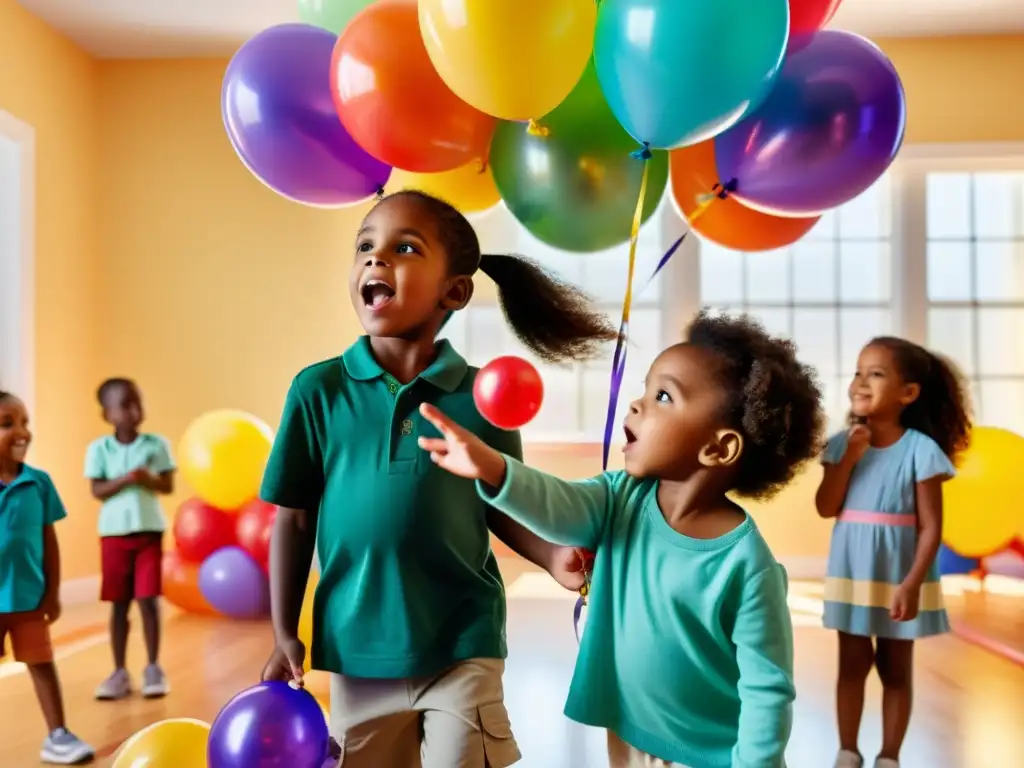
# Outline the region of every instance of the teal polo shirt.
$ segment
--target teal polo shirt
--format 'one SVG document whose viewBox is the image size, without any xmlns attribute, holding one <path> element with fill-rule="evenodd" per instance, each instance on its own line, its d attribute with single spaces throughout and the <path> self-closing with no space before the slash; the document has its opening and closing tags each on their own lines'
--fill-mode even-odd
<svg viewBox="0 0 1024 768">
<path fill-rule="evenodd" d="M 419 414 L 420 404 L 431 403 L 500 452 L 521 457 L 521 435 L 494 427 L 479 414 L 472 396 L 476 373 L 446 340 L 438 342 L 435 361 L 413 381 L 403 386 L 380 367 L 365 336 L 339 357 L 306 368 L 292 382 L 262 485 L 262 500 L 280 506 L 319 511 L 317 550 L 322 574 L 314 597 L 312 667 L 354 677 L 396 679 L 435 674 L 463 659 L 506 657 L 504 589 L 490 542 L 486 519 L 488 504 L 477 494 L 474 483 L 438 469 L 418 444 L 418 437 L 439 434 Z"/>
<path fill-rule="evenodd" d="M 49 474 L 24 464 L 20 473 L 9 485 L 0 485 L 0 614 L 30 611 L 38 609 L 46 591 L 43 534 L 45 526 L 51 525 L 66 517 L 66 512 Z"/>
</svg>

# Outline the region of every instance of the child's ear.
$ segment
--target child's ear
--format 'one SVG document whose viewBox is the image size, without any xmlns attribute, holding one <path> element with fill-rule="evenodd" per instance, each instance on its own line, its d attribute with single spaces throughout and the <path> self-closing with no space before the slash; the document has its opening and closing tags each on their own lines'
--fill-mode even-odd
<svg viewBox="0 0 1024 768">
<path fill-rule="evenodd" d="M 921 388 L 919 384 L 915 383 L 904 385 L 903 393 L 900 399 L 901 404 L 905 407 L 917 400 L 920 395 Z"/>
<path fill-rule="evenodd" d="M 744 448 L 744 440 L 741 434 L 734 430 L 728 429 L 717 430 L 713 437 L 701 450 L 698 456 L 701 465 L 708 467 L 726 467 L 735 464 L 741 456 Z"/>
<path fill-rule="evenodd" d="M 459 275 L 451 279 L 447 290 L 441 302 L 441 308 L 450 311 L 457 311 L 462 309 L 468 304 L 472 297 L 474 290 L 474 284 L 472 278 L 466 275 Z"/>
</svg>

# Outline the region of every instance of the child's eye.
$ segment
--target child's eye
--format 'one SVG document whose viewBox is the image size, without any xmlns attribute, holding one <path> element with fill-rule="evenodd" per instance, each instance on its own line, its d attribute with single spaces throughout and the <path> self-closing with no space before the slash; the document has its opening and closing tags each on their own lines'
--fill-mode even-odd
<svg viewBox="0 0 1024 768">
<path fill-rule="evenodd" d="M 664 390 L 659 390 L 655 397 L 656 401 L 661 402 L 672 402 L 671 398 L 668 393 Z"/>
<path fill-rule="evenodd" d="M 357 248 L 357 252 L 363 253 L 371 251 L 373 247 L 372 243 L 368 242 L 361 242 Z"/>
<path fill-rule="evenodd" d="M 403 243 L 397 246 L 396 251 L 401 254 L 407 254 L 418 253 L 416 248 L 410 244 L 406 243 Z"/>
</svg>

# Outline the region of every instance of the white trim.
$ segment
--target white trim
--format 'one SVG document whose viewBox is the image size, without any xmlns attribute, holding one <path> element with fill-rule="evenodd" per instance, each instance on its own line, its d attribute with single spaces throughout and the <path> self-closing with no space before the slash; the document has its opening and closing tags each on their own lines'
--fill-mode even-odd
<svg viewBox="0 0 1024 768">
<path fill-rule="evenodd" d="M 0 303 L 17 306 L 18 329 L 17 338 L 13 340 L 10 363 L 14 371 L 14 381 L 4 383 L 4 387 L 16 393 L 25 403 L 30 413 L 34 411 L 35 393 L 35 129 L 0 109 L 0 135 L 18 145 L 20 153 L 21 185 L 19 204 L 21 213 L 20 238 L 20 259 L 16 269 L 17 279 L 6 285 L 0 285 Z M 4 350 L 8 347 L 5 339 Z"/>
</svg>

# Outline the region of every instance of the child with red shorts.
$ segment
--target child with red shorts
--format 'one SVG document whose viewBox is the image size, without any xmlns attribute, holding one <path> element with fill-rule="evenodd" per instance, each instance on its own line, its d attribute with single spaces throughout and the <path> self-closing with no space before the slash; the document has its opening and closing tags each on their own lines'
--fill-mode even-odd
<svg viewBox="0 0 1024 768">
<path fill-rule="evenodd" d="M 112 603 L 111 630 L 114 671 L 98 688 L 95 695 L 98 700 L 119 700 L 132 693 L 132 681 L 126 669 L 126 649 L 129 630 L 129 608 L 133 600 L 139 604 L 149 663 L 143 671 L 141 693 L 146 698 L 162 697 L 170 691 L 167 680 L 158 663 L 160 624 L 158 601 L 161 594 L 162 538 L 166 523 L 158 495 L 172 493 L 175 468 L 166 439 L 156 435 L 140 433 L 143 416 L 142 397 L 135 383 L 127 379 L 107 379 L 96 393 L 105 419 L 114 428 L 114 433 L 90 443 L 86 457 L 85 475 L 91 482 L 92 495 L 103 503 L 99 516 L 102 574 L 101 600 Z"/>
<path fill-rule="evenodd" d="M 66 728 L 61 687 L 54 662 L 49 627 L 59 616 L 60 555 L 53 524 L 67 516 L 65 509 L 48 474 L 23 463 L 31 438 L 25 405 L 10 393 L 0 392 L 0 652 L 2 656 L 8 636 L 15 660 L 25 664 L 31 676 L 49 732 L 41 751 L 41 760 L 47 764 L 70 765 L 91 761 L 94 750 Z"/>
</svg>

